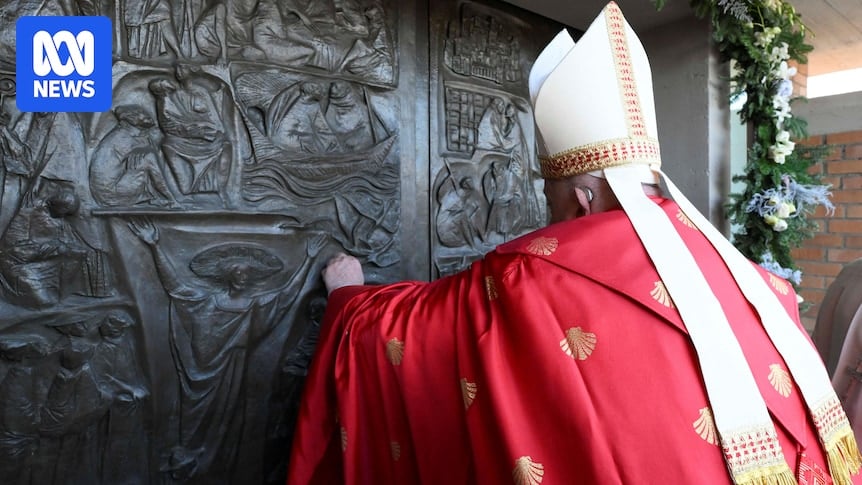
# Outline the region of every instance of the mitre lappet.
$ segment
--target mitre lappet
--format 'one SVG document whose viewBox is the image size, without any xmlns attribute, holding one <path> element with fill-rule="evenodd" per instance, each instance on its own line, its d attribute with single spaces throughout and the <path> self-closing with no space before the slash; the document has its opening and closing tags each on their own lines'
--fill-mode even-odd
<svg viewBox="0 0 862 485">
<path fill-rule="evenodd" d="M 755 309 L 769 337 L 782 356 L 805 401 L 828 458 L 830 472 L 836 485 L 848 484 L 862 464 L 854 435 L 819 357 L 758 271 L 687 199 L 662 171 L 650 66 L 644 48 L 617 5 L 611 1 L 576 43 L 564 29 L 552 40 L 535 61 L 529 77 L 530 96 L 533 104 L 542 174 L 547 179 L 558 179 L 585 173 L 605 178 L 632 224 L 678 310 L 696 351 L 722 449 L 734 484 L 784 484 L 797 483 L 779 444 L 774 425 L 739 343 L 718 300 L 696 262 L 665 212 L 643 192 L 642 183 L 657 183 L 662 179 L 684 215 L 706 236 L 727 265 L 744 296 Z M 601 234 L 612 247 L 613 234 Z"/>
</svg>

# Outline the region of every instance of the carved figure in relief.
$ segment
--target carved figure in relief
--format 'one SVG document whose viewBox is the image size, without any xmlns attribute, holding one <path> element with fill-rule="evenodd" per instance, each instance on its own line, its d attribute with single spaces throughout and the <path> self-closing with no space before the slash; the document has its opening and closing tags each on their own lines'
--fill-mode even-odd
<svg viewBox="0 0 862 485">
<path fill-rule="evenodd" d="M 477 140 L 477 147 L 489 150 L 508 153 L 513 152 L 519 159 L 523 158 L 522 149 L 524 141 L 518 117 L 518 111 L 513 103 L 509 103 L 498 97 L 493 97 L 490 103 L 484 112 L 479 122 Z"/>
<path fill-rule="evenodd" d="M 95 347 L 88 339 L 89 327 L 74 323 L 60 325 L 57 330 L 66 335 L 59 347 L 59 367 L 52 381 L 41 410 L 40 458 L 53 466 L 53 480 L 48 480 L 50 470 L 42 470 L 40 483 L 83 483 L 98 476 L 101 452 L 99 424 L 106 415 L 109 404 L 108 396 L 99 388 L 91 363 Z"/>
<path fill-rule="evenodd" d="M 126 33 L 127 51 L 131 57 L 139 59 L 152 59 L 172 54 L 177 57 L 181 55 L 171 14 L 171 7 L 167 0 L 125 0 L 123 9 Z"/>
<path fill-rule="evenodd" d="M 497 149 L 503 145 L 504 137 L 503 131 L 505 122 L 505 112 L 506 104 L 502 98 L 497 97 L 493 97 L 482 115 L 477 128 L 477 147 L 483 148 L 491 150 Z"/>
<path fill-rule="evenodd" d="M 99 387 L 110 403 L 104 430 L 102 457 L 102 483 L 122 483 L 124 476 L 145 476 L 148 468 L 147 436 L 144 429 L 142 410 L 143 404 L 150 394 L 139 365 L 140 361 L 134 343 L 133 327 L 137 324 L 135 320 L 126 310 L 110 310 L 98 324 L 99 341 L 96 345 L 92 365 Z"/>
<path fill-rule="evenodd" d="M 227 62 L 228 51 L 226 29 L 226 9 L 224 3 L 220 0 L 182 0 L 181 47 L 186 56 L 194 58 L 200 56 L 223 64 Z"/>
<path fill-rule="evenodd" d="M 201 78 L 199 67 L 185 64 L 177 64 L 176 71 L 177 83 L 164 77 L 154 79 L 149 84 L 149 88 L 156 98 L 156 109 L 159 124 L 164 134 L 161 148 L 183 194 L 208 193 L 216 192 L 226 201 L 225 186 L 231 163 L 230 143 L 225 132 L 225 125 L 221 113 L 226 106 L 224 88 Z"/>
<path fill-rule="evenodd" d="M 290 446 L 293 436 L 293 430 L 299 409 L 297 398 L 300 394 L 317 344 L 320 331 L 320 325 L 326 304 L 326 298 L 317 295 L 308 302 L 304 316 L 306 326 L 298 342 L 284 348 L 278 361 L 279 366 L 273 383 L 269 409 L 276 411 L 270 413 L 267 423 L 267 453 L 264 458 L 266 483 L 282 483 L 287 472 L 282 450 Z"/>
<path fill-rule="evenodd" d="M 329 94 L 325 118 L 333 131 L 342 152 L 367 149 L 374 145 L 375 141 L 369 116 L 369 110 L 365 102 L 347 81 L 333 81 L 329 88 Z"/>
<path fill-rule="evenodd" d="M 305 153 L 318 154 L 334 152 L 339 148 L 338 139 L 327 121 L 323 106 L 327 93 L 328 85 L 321 82 L 307 81 L 294 85 L 278 94 L 267 109 L 266 120 L 267 134 L 276 145 L 285 150 Z"/>
<path fill-rule="evenodd" d="M 13 216 L 19 205 L 22 196 L 34 170 L 32 155 L 30 149 L 9 124 L 12 116 L 0 105 L 0 237 L 4 233 L 8 223 Z"/>
<path fill-rule="evenodd" d="M 358 76 L 379 79 L 391 79 L 393 75 L 393 65 L 391 53 L 391 46 L 385 23 L 385 14 L 381 7 L 374 5 L 365 9 L 364 14 L 368 28 L 366 35 L 355 40 L 344 60 L 342 65 L 344 70 Z"/>
<path fill-rule="evenodd" d="M 47 341 L 34 335 L 5 337 L 0 340 L 0 362 L 7 368 L 0 380 L 0 457 L 0 482 L 12 484 L 32 484 L 34 459 L 38 455 L 40 431 L 40 409 L 44 395 L 44 388 L 52 376 L 46 374 L 45 357 L 50 353 L 51 349 Z"/>
<path fill-rule="evenodd" d="M 251 18 L 251 42 L 241 48 L 241 57 L 250 60 L 260 60 L 267 59 L 283 62 L 289 65 L 303 65 L 313 54 L 314 48 L 310 39 L 310 22 L 302 12 L 291 8 L 289 2 L 278 2 L 274 0 L 261 0 L 256 7 L 256 15 Z"/>
<path fill-rule="evenodd" d="M 450 171 L 437 190 L 437 199 L 439 206 L 437 218 L 437 232 L 440 242 L 445 246 L 453 248 L 459 248 L 467 246 L 475 250 L 484 240 L 485 219 L 487 215 L 488 207 L 481 195 L 476 189 L 473 180 L 470 176 L 464 176 L 457 180 L 455 175 Z"/>
<path fill-rule="evenodd" d="M 325 235 L 317 235 L 307 242 L 305 258 L 297 269 L 283 285 L 277 288 L 261 288 L 269 278 L 283 269 L 283 263 L 279 258 L 259 247 L 241 244 L 224 244 L 206 249 L 192 258 L 189 268 L 200 280 L 194 284 L 183 282 L 159 245 L 159 231 L 150 221 L 130 222 L 130 229 L 150 248 L 160 280 L 170 299 L 169 320 L 169 340 L 180 385 L 179 419 L 180 427 L 177 446 L 172 449 L 163 470 L 177 476 L 194 476 L 204 480 L 226 481 L 230 478 L 243 426 L 243 395 L 247 361 L 256 344 L 288 315 L 300 295 L 305 294 L 313 280 L 307 277 L 312 261 L 326 244 Z"/>
<path fill-rule="evenodd" d="M 152 129 L 156 123 L 145 110 L 138 106 L 124 105 L 112 110 L 118 121 L 117 126 L 103 138 L 95 152 L 90 167 L 90 189 L 95 200 L 105 206 L 167 205 L 175 203 L 175 198 L 167 182 L 159 150 L 152 136 Z"/>
<path fill-rule="evenodd" d="M 8 301 L 24 306 L 39 307 L 55 304 L 70 293 L 75 292 L 88 296 L 103 296 L 105 277 L 104 254 L 85 241 L 67 220 L 77 213 L 80 203 L 79 198 L 70 189 L 61 189 L 37 201 L 36 205 L 23 207 L 12 220 L 0 243 L 0 282 Z"/>
<path fill-rule="evenodd" d="M 486 234 L 490 236 L 495 233 L 500 235 L 503 241 L 507 241 L 509 237 L 520 230 L 522 219 L 522 208 L 523 194 L 521 188 L 521 168 L 516 160 L 512 159 L 507 162 L 500 160 L 492 162 L 491 167 L 483 178 L 483 188 L 490 207 L 486 230 Z"/>
<path fill-rule="evenodd" d="M 349 73 L 370 81 L 389 83 L 393 82 L 394 70 L 393 44 L 385 26 L 385 13 L 380 2 L 344 0 L 331 1 L 307 0 L 260 0 L 255 9 L 255 15 L 236 29 L 241 37 L 237 51 L 244 60 L 265 60 L 278 64 L 299 67 L 313 67 L 332 73 Z"/>
</svg>

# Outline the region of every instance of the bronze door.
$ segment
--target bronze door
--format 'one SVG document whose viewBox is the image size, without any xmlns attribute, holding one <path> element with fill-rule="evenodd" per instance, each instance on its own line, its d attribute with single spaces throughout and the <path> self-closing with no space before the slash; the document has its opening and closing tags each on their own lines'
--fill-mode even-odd
<svg viewBox="0 0 862 485">
<path fill-rule="evenodd" d="M 283 483 L 300 389 L 315 345 L 325 299 L 319 272 L 328 257 L 341 250 L 361 258 L 371 284 L 407 278 L 428 279 L 458 271 L 498 244 L 544 224 L 545 206 L 537 171 L 527 77 L 533 59 L 559 26 L 502 2 L 358 0 L 4 0 L 0 10 L 0 366 L 0 483 Z M 102 113 L 20 113 L 15 102 L 15 19 L 24 15 L 105 15 L 114 21 L 113 110 Z"/>
</svg>

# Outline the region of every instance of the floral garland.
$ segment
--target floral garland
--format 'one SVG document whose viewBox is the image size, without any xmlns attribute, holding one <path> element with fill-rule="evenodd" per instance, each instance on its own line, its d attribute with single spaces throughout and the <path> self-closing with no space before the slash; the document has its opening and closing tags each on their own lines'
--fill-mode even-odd
<svg viewBox="0 0 862 485">
<path fill-rule="evenodd" d="M 791 115 L 791 106 L 798 98 L 792 98 L 793 85 L 791 79 L 797 69 L 787 64 L 792 61 L 802 65 L 813 47 L 805 42 L 806 29 L 794 7 L 783 0 L 690 0 L 695 16 L 711 20 L 713 38 L 724 61 L 732 61 L 731 86 L 733 99 L 745 99 L 740 114 L 741 121 L 750 125 L 753 133 L 744 174 L 733 177 L 735 181 L 746 182 L 742 194 L 731 194 L 727 210 L 735 229 L 733 243 L 745 255 L 798 287 L 801 281 L 801 272 L 792 259 L 791 250 L 813 235 L 818 226 L 807 218 L 821 203 L 831 212 L 830 187 L 821 185 L 819 177 L 809 173 L 809 168 L 821 160 L 825 153 L 824 147 L 797 147 L 793 141 L 807 137 L 807 122 Z M 657 9 L 661 8 L 666 0 L 653 0 Z"/>
</svg>

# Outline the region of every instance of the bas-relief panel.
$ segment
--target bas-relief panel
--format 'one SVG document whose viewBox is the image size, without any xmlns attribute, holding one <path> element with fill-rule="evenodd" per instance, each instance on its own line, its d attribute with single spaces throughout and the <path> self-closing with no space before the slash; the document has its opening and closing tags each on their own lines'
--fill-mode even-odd
<svg viewBox="0 0 862 485">
<path fill-rule="evenodd" d="M 399 72 L 428 77 L 428 65 L 405 65 L 398 44 L 399 8 L 425 12 L 427 4 L 371 0 L 8 0 L 0 3 L 0 396 L 0 483 L 283 483 L 299 395 L 326 302 L 318 273 L 328 256 L 341 249 L 362 258 L 370 282 L 391 281 L 403 274 L 402 254 L 424 248 L 402 248 L 402 231 L 423 221 L 404 221 L 400 205 L 412 183 L 431 196 L 430 274 L 446 274 L 460 269 L 495 245 L 542 224 L 546 214 L 536 171 L 533 125 L 525 88 L 530 61 L 554 32 L 533 16 L 515 15 L 511 6 L 432 1 L 428 20 L 432 39 L 416 39 L 432 53 L 431 138 L 415 141 L 431 159 L 404 161 L 402 153 L 422 151 L 402 146 L 400 131 L 417 129 L 401 117 L 400 102 L 426 94 L 398 83 Z M 20 15 L 107 15 L 115 21 L 113 110 L 94 114 L 19 113 L 15 107 L 14 22 Z M 403 180 L 403 163 L 415 163 L 420 177 Z"/>
<path fill-rule="evenodd" d="M 300 388 L 315 345 L 325 299 L 318 274 L 327 257 L 344 250 L 363 259 L 371 281 L 391 280 L 399 276 L 401 191 L 396 3 L 379 0 L 286 1 L 266 0 L 10 0 L 0 5 L 0 318 L 0 418 L 0 483 L 283 483 Z M 108 15 L 114 22 L 113 106 L 105 113 L 21 113 L 15 108 L 14 22 L 21 15 Z"/>
<path fill-rule="evenodd" d="M 553 25 L 546 20 L 520 12 L 476 2 L 434 3 L 438 13 L 432 26 L 432 57 L 438 65 L 432 67 L 432 89 L 436 89 L 432 104 L 432 112 L 436 112 L 436 130 L 432 128 L 431 188 L 432 192 L 432 241 L 433 263 L 438 275 L 450 274 L 461 270 L 496 246 L 544 225 L 547 217 L 535 150 L 534 126 L 527 87 L 527 79 L 532 60 L 553 32 Z"/>
</svg>

